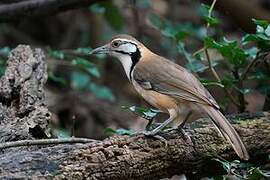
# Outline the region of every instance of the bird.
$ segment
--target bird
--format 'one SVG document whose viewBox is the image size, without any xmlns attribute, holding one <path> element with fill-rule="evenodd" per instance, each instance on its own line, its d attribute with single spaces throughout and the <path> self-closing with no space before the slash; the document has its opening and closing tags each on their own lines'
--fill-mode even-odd
<svg viewBox="0 0 270 180">
<path fill-rule="evenodd" d="M 137 92 L 151 105 L 163 112 L 169 114 L 169 118 L 162 123 L 157 127 L 149 131 L 145 131 L 145 135 L 151 136 L 155 136 L 173 121 L 178 121 L 181 127 L 187 122 L 192 122 L 198 119 L 198 117 L 209 117 L 213 123 L 226 140 L 231 144 L 236 153 L 242 160 L 249 160 L 249 155 L 239 135 L 226 118 L 221 112 L 218 104 L 208 91 L 193 74 L 183 67 L 170 60 L 156 54 L 149 49 L 143 44 L 133 37 L 126 34 L 121 34 L 115 36 L 106 44 L 91 51 L 90 54 L 104 54 L 115 57 L 120 61 L 129 80 L 133 85 Z"/>
</svg>

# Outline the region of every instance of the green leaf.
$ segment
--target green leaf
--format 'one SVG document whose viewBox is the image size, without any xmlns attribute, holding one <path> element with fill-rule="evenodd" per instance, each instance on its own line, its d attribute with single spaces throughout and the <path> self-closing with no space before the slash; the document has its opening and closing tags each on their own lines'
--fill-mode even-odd
<svg viewBox="0 0 270 180">
<path fill-rule="evenodd" d="M 223 38 L 223 40 L 219 42 L 214 41 L 212 38 L 207 37 L 207 38 L 204 39 L 204 44 L 206 48 L 211 48 L 215 49 L 225 58 L 232 64 L 238 67 L 242 66 L 245 62 L 248 55 L 245 51 L 237 46 L 237 41 L 230 41 L 225 38 Z"/>
<path fill-rule="evenodd" d="M 200 78 L 200 82 L 205 86 L 218 86 L 222 88 L 226 87 L 221 83 L 215 81 L 207 80 L 209 79 Z"/>
<path fill-rule="evenodd" d="M 174 36 L 174 37 L 177 41 L 181 41 L 189 35 L 189 33 L 185 31 L 178 31 Z"/>
<path fill-rule="evenodd" d="M 148 16 L 148 18 L 152 26 L 160 30 L 163 28 L 163 23 L 160 17 L 157 15 L 153 13 L 150 13 Z"/>
<path fill-rule="evenodd" d="M 226 75 L 228 76 L 224 76 L 224 77 L 221 81 L 221 83 L 226 87 L 224 88 L 229 88 L 233 86 L 234 84 L 235 79 L 233 77 Z"/>
<path fill-rule="evenodd" d="M 264 28 L 266 28 L 269 24 L 269 22 L 265 20 L 258 20 L 253 18 L 252 20 L 256 25 L 261 26 Z"/>
<path fill-rule="evenodd" d="M 166 36 L 164 37 L 174 38 L 176 33 L 175 29 L 173 28 L 175 27 L 169 26 L 165 26 L 163 30 L 161 31 L 162 35 Z"/>
<path fill-rule="evenodd" d="M 258 52 L 258 48 L 256 47 L 251 47 L 251 48 L 244 50 L 246 54 L 248 54 L 249 57 L 253 59 L 256 58 Z"/>
<path fill-rule="evenodd" d="M 265 30 L 265 34 L 269 37 L 270 37 L 270 23 Z"/>
<path fill-rule="evenodd" d="M 130 107 L 122 106 L 123 109 L 126 109 L 132 112 L 133 112 L 138 115 L 142 117 L 147 119 L 151 119 L 155 117 L 157 114 L 161 112 L 161 111 L 154 109 L 149 109 L 141 107 L 133 106 Z"/>
<path fill-rule="evenodd" d="M 256 30 L 256 34 L 248 34 L 243 37 L 241 42 L 242 42 L 243 45 L 248 44 L 246 43 L 252 42 L 256 43 L 259 49 L 263 51 L 269 51 L 270 49 L 270 26 L 269 22 L 268 22 L 264 20 L 257 20 L 253 19 L 253 20 L 257 25 Z"/>
<path fill-rule="evenodd" d="M 211 26 L 219 24 L 219 20 L 217 18 L 213 17 L 205 16 L 204 18 L 209 25 Z"/>
<path fill-rule="evenodd" d="M 253 92 L 253 89 L 249 88 L 243 88 L 245 89 L 241 89 L 241 93 L 243 94 L 247 94 Z"/>
<path fill-rule="evenodd" d="M 77 57 L 78 58 L 73 59 L 71 63 L 71 64 L 79 67 L 85 70 L 91 75 L 95 76 L 96 77 L 100 77 L 100 75 L 99 71 L 96 66 L 96 65 L 92 63 L 85 59 Z"/>
<path fill-rule="evenodd" d="M 266 41 L 270 41 L 270 38 L 268 37 L 264 34 L 257 34 L 256 36 L 260 39 Z"/>
<path fill-rule="evenodd" d="M 140 9 L 151 8 L 152 6 L 150 1 L 148 0 L 142 0 L 144 1 L 139 0 L 141 1 L 136 1 L 136 6 Z"/>
<path fill-rule="evenodd" d="M 264 82 L 260 83 L 256 88 L 257 90 L 263 94 L 270 94 L 270 86 Z"/>
<path fill-rule="evenodd" d="M 133 133 L 133 131 L 132 130 L 128 130 L 126 129 L 120 128 L 116 130 L 115 130 L 111 128 L 107 128 L 104 130 L 104 134 L 108 136 L 111 136 L 116 134 L 119 135 L 132 135 Z"/>
<path fill-rule="evenodd" d="M 204 40 L 204 46 L 207 48 L 211 48 L 216 49 L 220 48 L 220 45 L 213 39 L 209 37 L 206 37 Z"/>
<path fill-rule="evenodd" d="M 198 14 L 200 17 L 204 17 L 203 18 L 208 16 L 208 14 L 210 7 L 209 5 L 205 4 L 202 3 L 199 7 L 198 12 Z"/>
<path fill-rule="evenodd" d="M 99 98 L 108 100 L 113 101 L 115 100 L 115 98 L 110 89 L 104 86 L 101 86 L 96 84 L 92 82 L 92 83 L 89 84 L 87 88 L 90 91 L 97 97 Z"/>
<path fill-rule="evenodd" d="M 120 31 L 123 27 L 124 24 L 122 16 L 118 8 L 111 2 L 107 1 L 108 2 L 100 2 L 100 5 L 106 9 L 104 15 L 107 21 L 111 27 L 115 30 Z"/>
<path fill-rule="evenodd" d="M 180 42 L 177 44 L 177 49 L 179 53 L 184 55 L 187 60 L 187 61 L 192 63 L 193 62 L 197 60 L 194 58 L 193 57 L 190 53 L 187 52 L 185 48 L 184 43 Z"/>
<path fill-rule="evenodd" d="M 0 48 L 0 55 L 3 56 L 7 57 L 11 50 L 9 47 L 5 46 L 5 47 Z"/>
<path fill-rule="evenodd" d="M 256 27 L 256 33 L 262 33 L 260 34 L 264 33 L 264 28 L 262 26 L 258 25 Z"/>
<path fill-rule="evenodd" d="M 203 64 L 199 59 L 197 59 L 190 54 L 190 53 L 186 51 L 184 44 L 185 43 L 179 42 L 178 41 L 177 48 L 177 49 L 179 53 L 184 55 L 188 62 L 185 65 L 186 68 L 192 72 L 203 72 L 207 69 L 209 68 Z"/>
<path fill-rule="evenodd" d="M 270 178 L 270 171 L 262 170 L 259 168 L 254 168 L 249 172 L 248 177 L 248 179 L 251 180 L 265 179 Z"/>
<path fill-rule="evenodd" d="M 185 67 L 189 70 L 196 73 L 199 72 L 203 72 L 207 69 L 209 68 L 202 63 L 198 61 L 192 61 L 194 62 L 189 62 L 185 64 Z"/>
<path fill-rule="evenodd" d="M 77 48 L 75 51 L 75 52 L 80 54 L 84 54 L 88 55 L 92 50 L 92 48 L 88 47 L 79 47 L 81 48 Z"/>
<path fill-rule="evenodd" d="M 50 48 L 48 50 L 48 55 L 51 57 L 59 59 L 64 59 L 65 56 L 64 53 L 59 50 L 54 50 Z"/>
<path fill-rule="evenodd" d="M 256 70 L 256 72 L 255 72 L 251 75 L 247 77 L 247 79 L 252 80 L 260 80 L 265 81 L 270 80 L 270 78 L 264 71 L 260 70 Z"/>
<path fill-rule="evenodd" d="M 105 13 L 106 9 L 98 3 L 93 3 L 95 4 L 92 4 L 89 8 L 90 11 L 94 13 L 98 13 L 101 14 Z"/>
<path fill-rule="evenodd" d="M 245 44 L 247 42 L 257 42 L 258 41 L 258 37 L 254 34 L 247 34 L 242 38 L 241 42 Z"/>
<path fill-rule="evenodd" d="M 248 43 L 249 42 L 253 42 L 257 44 L 258 48 L 264 51 L 269 51 L 270 49 L 270 37 L 267 36 L 263 34 L 249 34 L 245 35 L 242 39 L 242 44 L 244 45 Z"/>
<path fill-rule="evenodd" d="M 67 85 L 67 82 L 65 78 L 57 76 L 52 72 L 50 71 L 48 74 L 48 80 L 50 80 L 54 82 L 59 83 L 61 85 Z"/>
<path fill-rule="evenodd" d="M 53 128 L 52 131 L 53 131 L 53 135 L 57 137 L 59 139 L 70 138 L 71 137 L 71 133 L 66 130 L 68 129 L 58 128 Z"/>
<path fill-rule="evenodd" d="M 85 73 L 77 71 L 75 71 L 71 73 L 71 87 L 74 89 L 79 90 L 83 90 L 87 87 L 90 82 L 90 77 Z"/>
<path fill-rule="evenodd" d="M 4 75 L 6 67 L 6 61 L 2 59 L 0 59 L 0 77 Z"/>
<path fill-rule="evenodd" d="M 230 168 L 231 168 L 230 162 L 225 160 L 215 158 L 212 160 L 214 160 L 222 164 L 223 169 L 228 173 L 230 172 Z"/>
<path fill-rule="evenodd" d="M 202 17 L 210 26 L 219 24 L 219 20 L 211 14 L 210 13 L 210 17 L 209 14 L 210 6 L 205 4 L 201 4 L 200 9 L 199 7 L 199 12 L 198 12 L 200 17 Z"/>
<path fill-rule="evenodd" d="M 133 131 L 132 130 L 122 129 L 124 128 L 120 128 L 116 130 L 116 134 L 119 135 L 132 135 L 133 133 Z"/>
<path fill-rule="evenodd" d="M 115 134 L 116 134 L 116 130 L 115 130 L 111 128 L 107 128 L 104 130 L 104 134 L 107 136 L 111 136 Z"/>
<path fill-rule="evenodd" d="M 245 88 L 241 89 L 236 86 L 233 86 L 236 90 L 243 94 L 247 94 L 253 92 L 253 89 L 249 88 Z"/>
</svg>

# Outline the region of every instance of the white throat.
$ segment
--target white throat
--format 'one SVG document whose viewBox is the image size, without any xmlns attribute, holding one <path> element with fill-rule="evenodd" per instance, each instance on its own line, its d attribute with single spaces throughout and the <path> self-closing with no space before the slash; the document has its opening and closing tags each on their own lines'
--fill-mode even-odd
<svg viewBox="0 0 270 180">
<path fill-rule="evenodd" d="M 130 56 L 126 55 L 118 55 L 118 57 L 120 61 L 121 62 L 127 76 L 130 81 L 130 76 L 129 78 L 131 68 L 132 66 L 132 60 Z"/>
</svg>

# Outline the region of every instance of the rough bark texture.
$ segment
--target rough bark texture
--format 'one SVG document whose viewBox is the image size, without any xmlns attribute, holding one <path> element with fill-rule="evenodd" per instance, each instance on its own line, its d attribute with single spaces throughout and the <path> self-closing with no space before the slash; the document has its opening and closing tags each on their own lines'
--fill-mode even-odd
<svg viewBox="0 0 270 180">
<path fill-rule="evenodd" d="M 213 126 L 203 121 L 195 123 L 196 127 L 189 131 L 194 145 L 189 145 L 183 141 L 181 137 L 176 133 L 167 134 L 167 147 L 163 142 L 142 136 L 129 137 L 127 136 L 115 136 L 107 139 L 101 142 L 85 144 L 57 145 L 48 147 L 44 146 L 36 147 L 16 147 L 7 149 L 3 149 L 0 159 L 0 178 L 14 177 L 27 178 L 53 178 L 63 179 L 67 178 L 74 179 L 131 179 L 158 179 L 164 177 L 169 177 L 175 174 L 196 174 L 195 177 L 200 177 L 210 173 L 216 169 L 211 160 L 214 157 L 222 157 L 231 160 L 237 158 L 231 147 L 219 135 Z M 245 120 L 241 119 L 238 124 L 234 125 L 246 145 L 251 157 L 251 162 L 255 163 L 259 161 L 262 163 L 270 152 L 270 118 L 269 113 L 265 113 L 266 115 L 261 114 L 257 116 L 249 117 Z"/>
<path fill-rule="evenodd" d="M 47 79 L 47 70 L 45 62 L 45 56 L 41 49 L 36 49 L 32 50 L 29 46 L 20 45 L 10 53 L 5 74 L 0 80 L 0 142 L 12 141 L 24 139 L 40 138 L 48 136 L 48 121 L 51 115 L 44 103 L 44 85 Z"/>
</svg>

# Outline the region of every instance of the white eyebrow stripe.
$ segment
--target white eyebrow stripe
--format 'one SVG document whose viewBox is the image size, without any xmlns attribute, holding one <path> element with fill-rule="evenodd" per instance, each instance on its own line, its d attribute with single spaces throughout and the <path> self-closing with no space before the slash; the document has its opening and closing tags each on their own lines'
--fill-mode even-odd
<svg viewBox="0 0 270 180">
<path fill-rule="evenodd" d="M 126 42 L 133 43 L 133 44 L 138 45 L 135 41 L 125 39 L 119 38 L 113 40 L 118 40 Z"/>
</svg>

